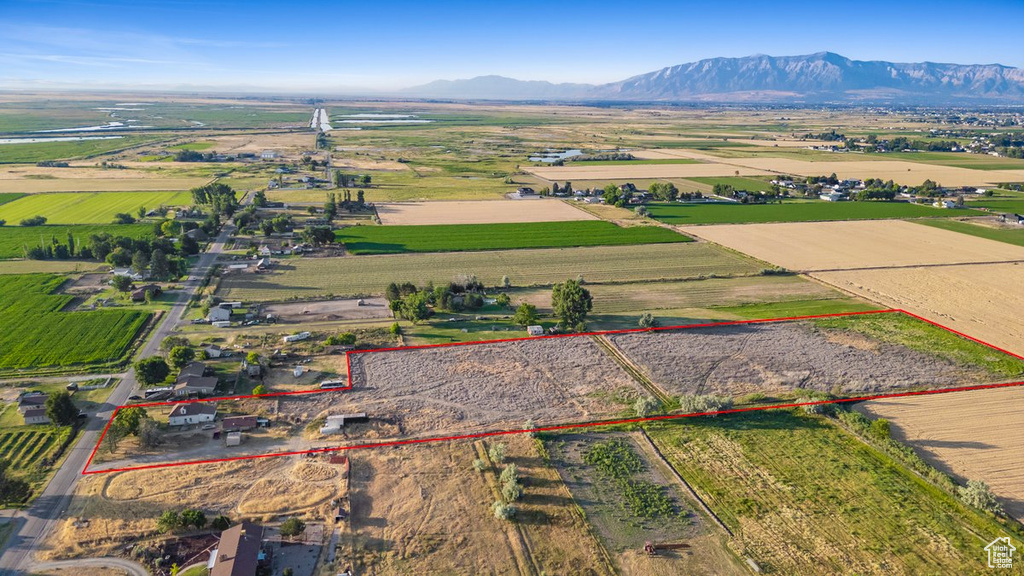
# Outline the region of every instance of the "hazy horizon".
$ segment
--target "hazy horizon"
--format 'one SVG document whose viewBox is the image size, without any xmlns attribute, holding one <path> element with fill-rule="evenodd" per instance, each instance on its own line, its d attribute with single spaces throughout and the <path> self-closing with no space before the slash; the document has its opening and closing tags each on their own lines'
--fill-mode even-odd
<svg viewBox="0 0 1024 576">
<path fill-rule="evenodd" d="M 373 6 L 311 2 L 300 8 L 260 0 L 211 3 L 194 0 L 130 1 L 30 0 L 0 7 L 0 90 L 93 89 L 205 90 L 340 93 L 355 95 L 384 94 L 438 80 L 497 75 L 524 80 L 597 84 L 616 81 L 669 66 L 714 57 L 738 57 L 760 54 L 784 56 L 830 51 L 856 60 L 923 61 L 1024 67 L 1024 55 L 1012 35 L 991 33 L 992 22 L 1024 21 L 1024 3 L 1008 1 L 976 3 L 966 12 L 962 3 L 943 2 L 884 3 L 872 0 L 852 6 L 826 6 L 811 2 L 762 3 L 640 2 L 627 11 L 604 1 L 583 6 L 523 2 L 510 7 L 453 1 L 437 6 L 402 1 Z"/>
</svg>

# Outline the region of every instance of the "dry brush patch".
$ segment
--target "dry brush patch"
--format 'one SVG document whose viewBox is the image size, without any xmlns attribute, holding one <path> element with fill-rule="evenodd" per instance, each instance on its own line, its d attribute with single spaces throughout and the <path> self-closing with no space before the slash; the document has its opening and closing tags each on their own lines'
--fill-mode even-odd
<svg viewBox="0 0 1024 576">
<path fill-rule="evenodd" d="M 961 367 L 950 361 L 857 334 L 821 329 L 807 322 L 779 322 L 774 323 L 687 329 L 669 332 L 621 334 L 608 336 L 625 354 L 643 366 L 652 379 L 671 394 L 710 394 L 732 396 L 754 393 L 784 393 L 799 389 L 850 395 L 873 394 L 919 387 L 934 389 L 991 381 L 989 372 L 976 368 Z"/>
<path fill-rule="evenodd" d="M 766 170 L 739 165 L 714 163 L 704 164 L 642 164 L 636 165 L 624 164 L 587 166 L 541 167 L 523 168 L 529 172 L 548 181 L 617 180 L 664 178 L 716 177 L 735 176 L 738 171 L 740 176 L 748 176 L 766 174 Z"/>
</svg>

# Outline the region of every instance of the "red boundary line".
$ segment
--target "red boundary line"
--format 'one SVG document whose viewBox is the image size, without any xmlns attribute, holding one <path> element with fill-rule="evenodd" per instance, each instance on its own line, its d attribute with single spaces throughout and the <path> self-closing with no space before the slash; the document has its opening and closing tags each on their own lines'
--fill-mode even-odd
<svg viewBox="0 0 1024 576">
<path fill-rule="evenodd" d="M 122 468 L 88 470 L 117 413 L 123 408 L 175 405 L 183 403 L 206 402 L 256 397 L 260 398 L 304 394 L 345 391 L 352 388 L 351 356 L 357 354 L 502 343 L 557 338 L 650 332 L 815 319 L 876 314 L 901 313 L 1020 360 L 1024 357 L 902 309 L 880 310 L 705 323 L 663 327 L 628 329 L 501 339 L 346 351 L 347 386 L 340 388 L 280 392 L 261 395 L 242 395 L 168 402 L 157 402 L 118 406 L 107 423 L 82 472 L 83 475 L 151 469 L 274 457 L 415 444 L 430 442 L 480 438 L 534 432 L 539 432 L 677 419 L 690 417 L 760 411 L 826 404 L 832 404 L 998 388 L 1024 386 L 1024 381 L 874 395 L 858 397 L 740 408 L 709 412 L 663 415 L 638 418 L 593 421 L 523 429 L 489 431 L 450 436 L 422 438 L 356 445 L 191 461 L 163 463 Z"/>
</svg>

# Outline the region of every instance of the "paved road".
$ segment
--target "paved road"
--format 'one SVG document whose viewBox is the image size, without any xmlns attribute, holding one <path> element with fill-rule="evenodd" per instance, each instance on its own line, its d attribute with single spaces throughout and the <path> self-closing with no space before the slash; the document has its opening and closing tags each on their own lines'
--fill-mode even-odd
<svg viewBox="0 0 1024 576">
<path fill-rule="evenodd" d="M 127 575 L 134 576 L 148 576 L 150 572 L 143 566 L 135 562 L 119 558 L 104 557 L 102 558 L 80 559 L 54 562 L 38 563 L 31 566 L 31 569 L 40 571 L 47 570 L 60 570 L 72 575 L 76 573 L 75 569 L 84 566 L 102 568 L 114 568 L 124 570 Z"/>
<path fill-rule="evenodd" d="M 27 510 L 17 513 L 12 520 L 16 526 L 0 556 L 0 576 L 11 576 L 27 574 L 31 561 L 30 555 L 67 511 L 76 484 L 96 443 L 103 428 L 117 406 L 125 404 L 137 385 L 134 373 L 129 371 L 110 395 L 107 402 L 98 414 L 91 416 L 85 429 L 77 442 L 42 493 Z M 163 339 L 177 329 L 185 313 L 188 301 L 198 289 L 220 253 L 233 228 L 226 224 L 221 233 L 200 258 L 184 285 L 171 309 L 140 350 L 139 356 L 144 357 L 156 354 Z"/>
</svg>

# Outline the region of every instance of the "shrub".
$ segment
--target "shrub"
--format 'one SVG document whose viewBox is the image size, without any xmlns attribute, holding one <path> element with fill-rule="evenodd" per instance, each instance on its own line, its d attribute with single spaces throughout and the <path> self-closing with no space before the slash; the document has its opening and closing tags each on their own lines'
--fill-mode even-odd
<svg viewBox="0 0 1024 576">
<path fill-rule="evenodd" d="M 306 528 L 305 524 L 299 519 L 295 517 L 290 517 L 282 523 L 279 531 L 282 536 L 287 537 L 292 537 L 301 534 Z"/>
<path fill-rule="evenodd" d="M 40 226 L 45 224 L 47 220 L 45 216 L 36 216 L 27 218 L 20 221 L 20 225 L 26 227 Z"/>
<path fill-rule="evenodd" d="M 680 408 L 683 413 L 694 413 L 715 412 L 730 409 L 733 404 L 732 398 L 712 395 L 684 395 L 679 398 Z"/>
<path fill-rule="evenodd" d="M 390 327 L 389 332 L 393 335 L 398 335 L 402 333 L 402 330 L 400 325 L 398 322 L 394 322 Z"/>
<path fill-rule="evenodd" d="M 650 312 L 644 312 L 640 317 L 638 321 L 638 326 L 641 328 L 652 328 L 658 325 L 657 319 Z"/>
<path fill-rule="evenodd" d="M 508 521 L 513 519 L 516 514 L 516 507 L 499 500 L 493 503 L 492 508 L 495 518 Z"/>
<path fill-rule="evenodd" d="M 334 346 L 338 345 L 351 346 L 355 344 L 357 340 L 355 334 L 349 332 L 341 334 L 333 335 L 327 338 L 326 345 Z"/>
<path fill-rule="evenodd" d="M 500 464 L 504 462 L 506 455 L 506 447 L 502 442 L 491 447 L 488 454 L 491 460 L 495 463 Z"/>
<path fill-rule="evenodd" d="M 216 529 L 222 531 L 228 529 L 230 526 L 230 520 L 227 516 L 223 515 L 219 515 L 211 522 L 211 526 Z"/>
<path fill-rule="evenodd" d="M 891 438 L 891 430 L 889 421 L 883 418 L 879 418 L 871 422 L 870 427 L 870 433 L 877 438 L 882 439 L 887 439 Z"/>
<path fill-rule="evenodd" d="M 986 483 L 979 480 L 969 480 L 966 486 L 958 487 L 957 493 L 961 500 L 967 504 L 976 508 L 995 514 L 999 515 L 1003 514 L 1003 509 Z"/>
<path fill-rule="evenodd" d="M 637 399 L 634 403 L 633 407 L 634 411 L 638 417 L 646 417 L 660 407 L 658 400 L 650 396 L 646 396 Z"/>
<path fill-rule="evenodd" d="M 162 513 L 157 523 L 157 528 L 159 532 L 164 533 L 175 530 L 181 526 L 181 520 L 178 513 L 173 510 L 167 510 Z"/>
<path fill-rule="evenodd" d="M 478 472 L 483 472 L 487 467 L 486 462 L 482 459 L 478 458 L 474 459 L 472 464 L 474 469 Z"/>
</svg>

